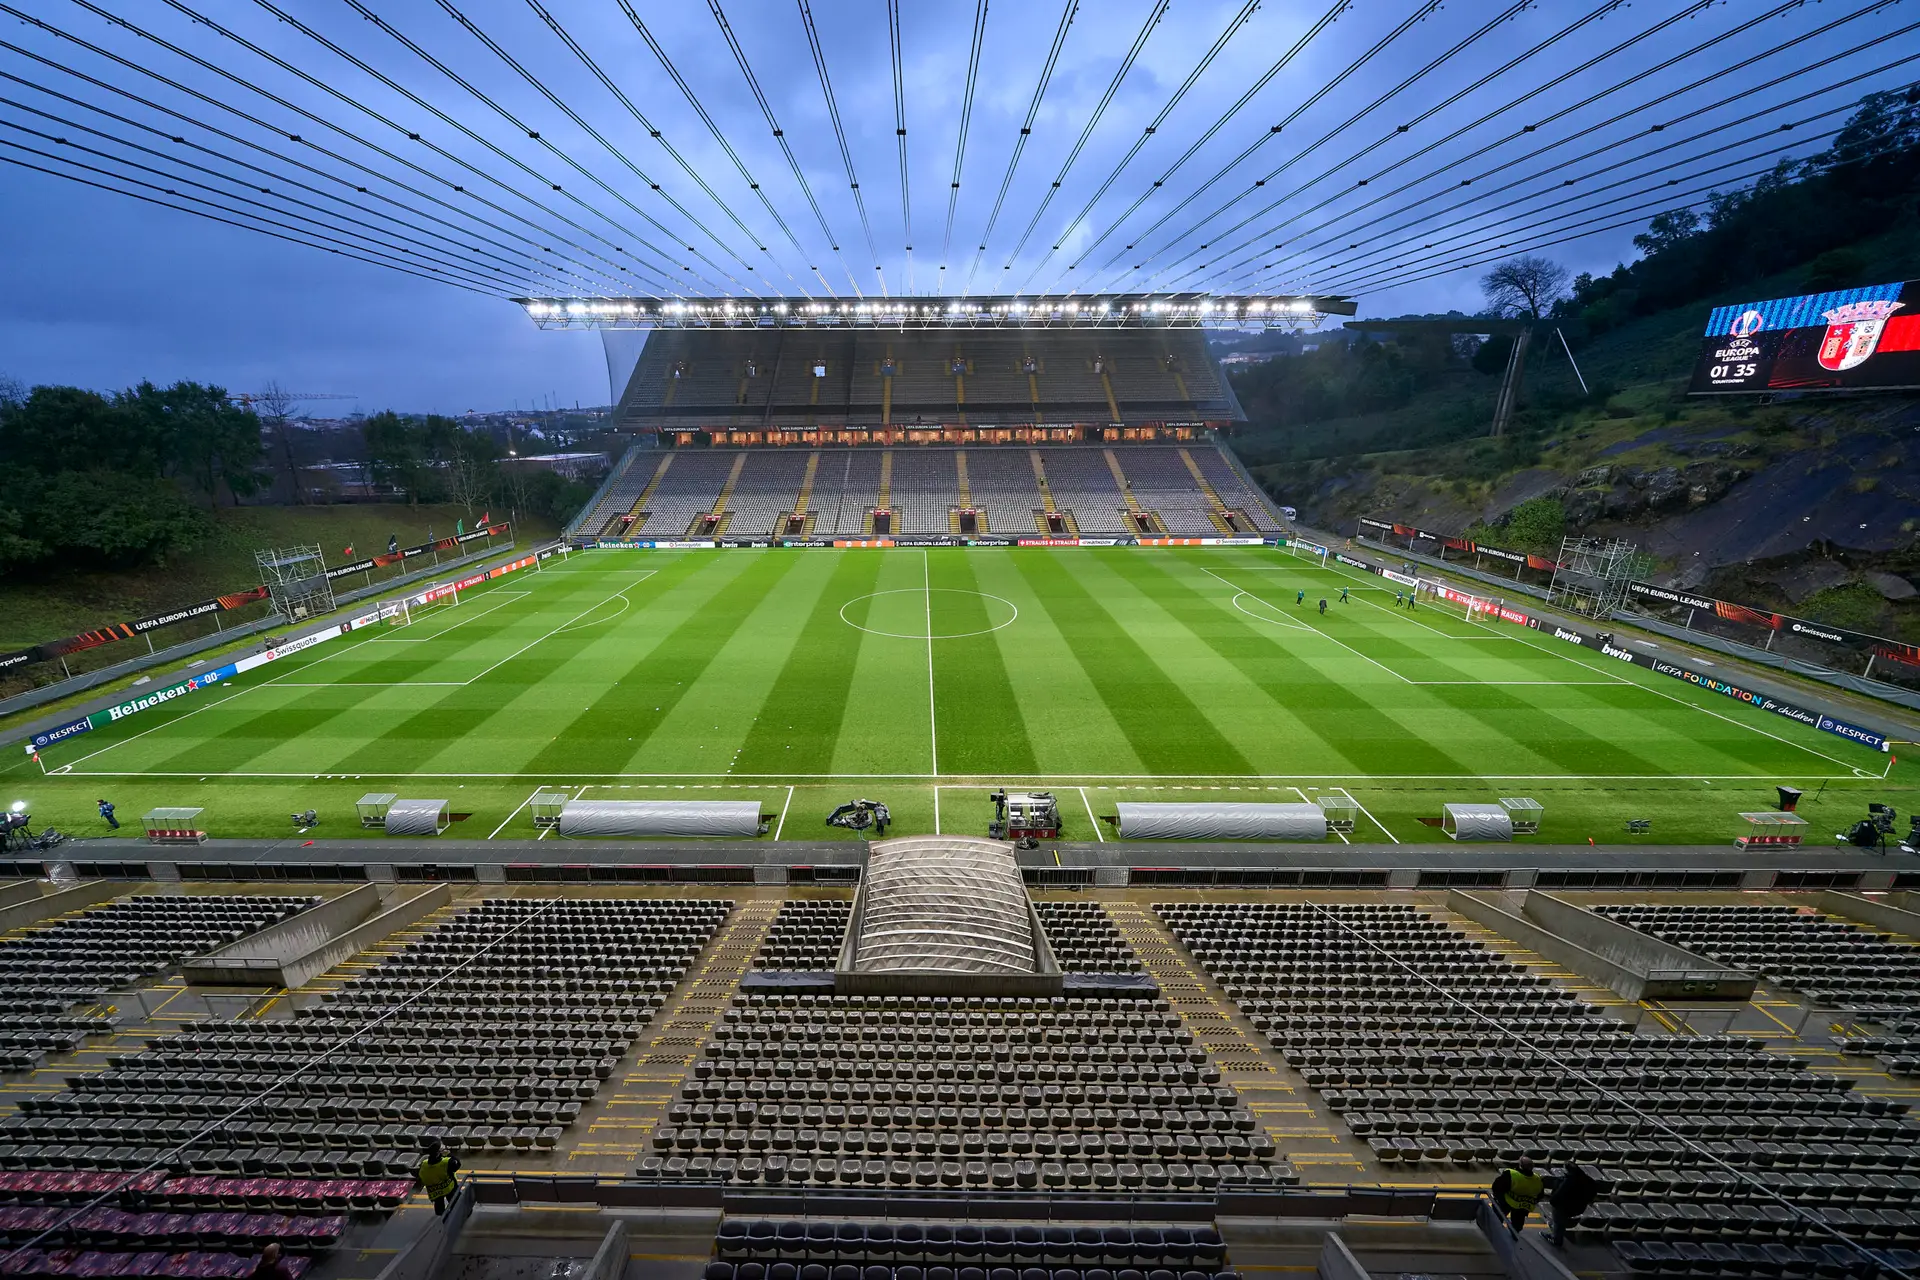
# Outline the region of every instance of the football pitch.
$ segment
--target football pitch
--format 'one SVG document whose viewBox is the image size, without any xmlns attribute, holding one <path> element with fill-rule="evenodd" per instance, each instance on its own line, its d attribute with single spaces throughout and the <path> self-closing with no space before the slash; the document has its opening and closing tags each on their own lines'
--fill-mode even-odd
<svg viewBox="0 0 1920 1280">
<path fill-rule="evenodd" d="M 110 797 L 124 820 L 161 805 L 198 805 L 213 836 L 290 836 L 293 811 L 318 810 L 316 838 L 360 836 L 352 803 L 365 791 L 450 800 L 457 838 L 533 838 L 527 802 L 541 788 L 613 798 L 759 799 L 780 839 L 857 838 L 822 823 L 835 804 L 863 796 L 887 802 L 898 833 L 985 833 L 993 787 L 1051 787 L 1061 798 L 1066 840 L 1110 840 L 1116 800 L 1297 800 L 1344 788 L 1362 808 L 1354 842 L 1434 842 L 1442 804 L 1531 795 L 1547 809 L 1539 842 L 1727 844 L 1740 828 L 1737 811 L 1772 808 L 1775 783 L 1805 788 L 1815 844 L 1881 799 L 1911 808 L 1914 792 L 1882 753 L 1520 627 L 1470 620 L 1450 605 L 1399 608 L 1383 579 L 1264 547 L 586 551 L 463 593 L 456 604 L 415 610 L 410 625 L 369 627 L 65 743 L 5 770 L 43 823 L 82 835 L 104 834 L 93 802 Z M 1650 818 L 1649 833 L 1628 837 L 1628 819 Z"/>
</svg>

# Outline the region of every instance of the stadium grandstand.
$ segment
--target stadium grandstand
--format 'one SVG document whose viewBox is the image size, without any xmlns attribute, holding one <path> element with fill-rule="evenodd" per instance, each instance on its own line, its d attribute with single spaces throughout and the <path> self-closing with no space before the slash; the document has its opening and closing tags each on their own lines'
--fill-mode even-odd
<svg viewBox="0 0 1920 1280">
<path fill-rule="evenodd" d="M 575 538 L 825 540 L 886 538 L 1239 537 L 1278 533 L 1285 523 L 1220 438 L 1245 417 L 1206 341 L 1207 326 L 1243 323 L 1248 306 L 1345 310 L 1338 298 L 1265 302 L 1145 298 L 1110 304 L 1106 319 L 1069 317 L 1062 300 L 983 299 L 963 315 L 942 308 L 909 324 L 888 311 L 825 329 L 801 302 L 732 307 L 713 301 L 691 304 L 695 314 L 730 309 L 736 322 L 697 323 L 665 313 L 580 318 L 533 299 L 523 303 L 541 324 L 648 329 L 619 398 L 615 423 L 643 441 L 567 531 Z"/>
</svg>

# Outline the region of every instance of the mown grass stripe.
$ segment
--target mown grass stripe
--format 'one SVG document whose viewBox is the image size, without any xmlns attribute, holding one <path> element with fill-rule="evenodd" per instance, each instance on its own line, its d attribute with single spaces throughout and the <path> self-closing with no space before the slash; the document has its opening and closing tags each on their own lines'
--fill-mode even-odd
<svg viewBox="0 0 1920 1280">
<path fill-rule="evenodd" d="M 1254 767 L 1218 730 L 1180 686 L 1168 678 L 1112 614 L 1083 585 L 1062 559 L 1063 555 L 1082 556 L 1085 552 L 1037 552 L 1021 556 L 1014 562 L 1041 605 L 1073 639 L 1071 655 L 1099 691 L 1114 718 L 1149 771 L 1161 773 L 1195 772 L 1254 773 Z"/>
<path fill-rule="evenodd" d="M 875 554 L 819 553 L 836 556 L 831 573 L 804 622 L 754 723 L 741 744 L 738 772 L 817 771 L 832 757 L 853 680 L 860 635 L 842 617 L 842 608 L 855 600 L 845 617 L 863 625 L 871 603 L 865 598 L 875 589 L 882 562 Z"/>
<path fill-rule="evenodd" d="M 1007 607 L 983 598 L 972 556 L 941 556 L 932 566 L 934 631 L 955 637 L 933 641 L 942 772 L 947 773 L 1034 773 L 1038 767 L 994 628 L 1008 617 Z"/>
</svg>

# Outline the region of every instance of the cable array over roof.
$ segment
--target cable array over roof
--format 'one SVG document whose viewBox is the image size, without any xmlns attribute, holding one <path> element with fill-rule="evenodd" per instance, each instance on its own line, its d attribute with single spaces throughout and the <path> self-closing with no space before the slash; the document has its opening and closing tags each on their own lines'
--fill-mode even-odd
<svg viewBox="0 0 1920 1280">
<path fill-rule="evenodd" d="M 871 13 L 795 0 L 716 0 L 668 12 L 622 0 L 605 12 L 537 0 L 443 0 L 407 7 L 357 0 L 318 9 L 271 0 L 166 0 L 138 8 L 105 0 L 0 0 L 0 162 L 490 296 L 523 299 L 836 298 L 971 294 L 1065 297 L 1126 293 L 1354 295 L 1473 269 L 1510 254 L 1621 231 L 1823 149 L 1867 92 L 1911 89 L 1919 56 L 1902 0 L 1779 0 L 1748 7 L 1682 0 L 1650 9 L 1620 0 L 1445 7 L 1439 0 L 1331 0 L 1310 9 L 1237 0 L 1120 0 L 1101 6 L 875 6 Z M 916 190 L 923 228 L 945 203 L 938 270 L 913 272 Z"/>
</svg>

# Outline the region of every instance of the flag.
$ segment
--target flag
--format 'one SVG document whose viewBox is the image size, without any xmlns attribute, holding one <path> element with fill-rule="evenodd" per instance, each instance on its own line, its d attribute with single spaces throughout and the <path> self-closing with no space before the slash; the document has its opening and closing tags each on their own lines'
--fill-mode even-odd
<svg viewBox="0 0 1920 1280">
<path fill-rule="evenodd" d="M 491 525 L 490 512 L 484 510 L 475 528 Z"/>
<path fill-rule="evenodd" d="M 456 536 L 464 536 L 465 530 L 464 520 L 456 520 Z"/>
<path fill-rule="evenodd" d="M 387 547 L 388 554 L 398 553 L 398 544 L 397 535 L 390 534 Z"/>
<path fill-rule="evenodd" d="M 350 543 L 343 548 L 343 557 L 349 559 L 353 558 L 355 554 L 355 550 L 353 545 Z"/>
</svg>

